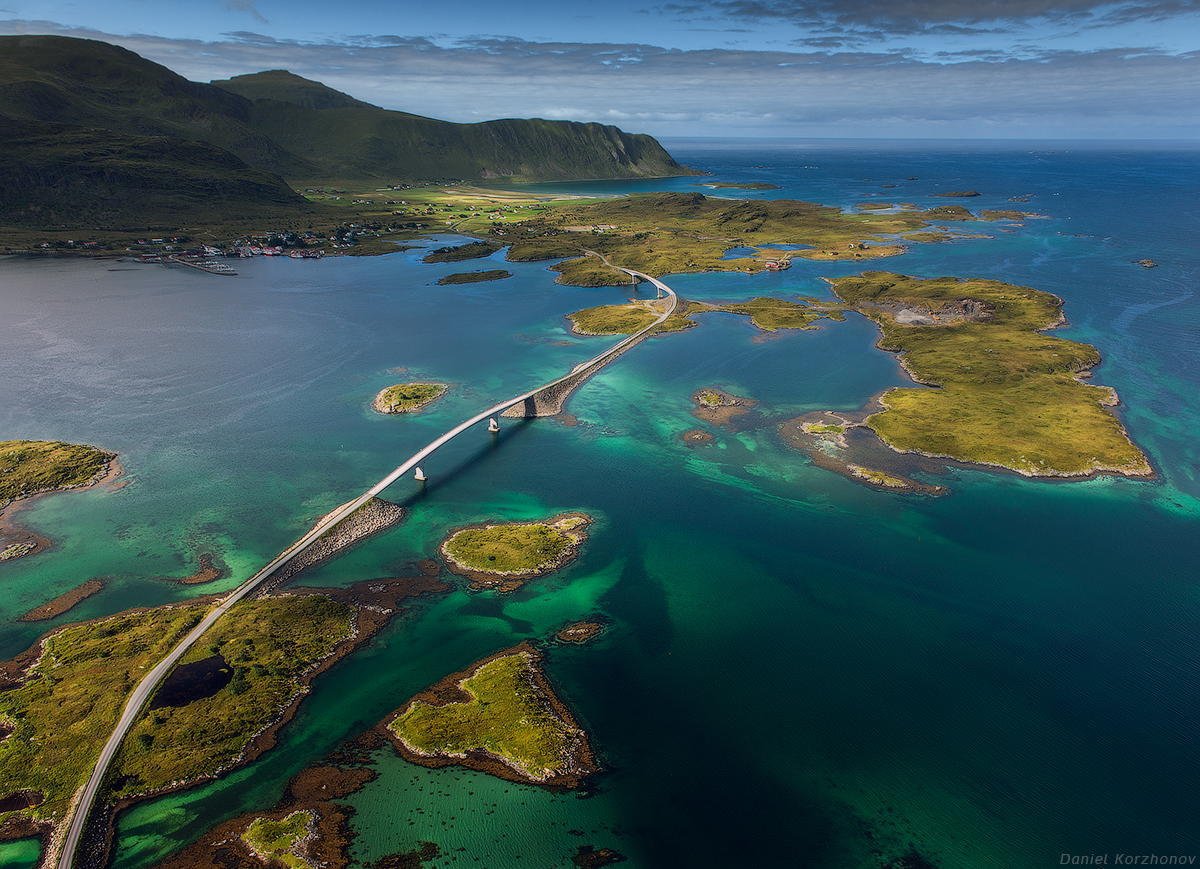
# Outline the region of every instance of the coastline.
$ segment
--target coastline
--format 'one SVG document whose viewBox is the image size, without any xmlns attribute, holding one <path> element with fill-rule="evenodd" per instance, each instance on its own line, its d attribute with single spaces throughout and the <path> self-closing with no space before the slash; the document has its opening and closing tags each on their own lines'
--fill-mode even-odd
<svg viewBox="0 0 1200 869">
<path fill-rule="evenodd" d="M 36 500 L 58 494 L 82 491 L 111 485 L 114 491 L 127 484 L 127 479 L 118 485 L 112 485 L 126 473 L 117 454 L 113 453 L 105 465 L 89 482 L 47 490 L 16 498 L 0 506 L 0 551 L 11 545 L 31 544 L 29 548 L 0 560 L 0 564 L 37 554 L 53 547 L 54 540 L 20 524 L 13 518 L 16 514 L 32 505 Z"/>
</svg>

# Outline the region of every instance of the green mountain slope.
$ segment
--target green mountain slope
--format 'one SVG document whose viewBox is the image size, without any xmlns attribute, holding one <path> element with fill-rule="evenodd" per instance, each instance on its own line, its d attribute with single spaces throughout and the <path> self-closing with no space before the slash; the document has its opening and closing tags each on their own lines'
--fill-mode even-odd
<svg viewBox="0 0 1200 869">
<path fill-rule="evenodd" d="M 506 178 L 527 180 L 636 177 L 686 173 L 652 137 L 628 134 L 612 126 L 538 120 L 502 120 L 462 125 L 379 108 L 280 69 L 209 84 L 193 82 L 126 49 L 98 41 L 55 36 L 0 36 L 0 224 L 48 229 L 166 227 L 198 222 L 294 216 L 312 208 L 282 180 L 397 181 Z"/>
<path fill-rule="evenodd" d="M 509 119 L 470 124 L 459 124 L 374 107 L 313 81 L 277 69 L 212 83 L 254 102 L 249 121 L 254 129 L 294 153 L 306 155 L 329 178 L 378 178 L 435 179 L 439 178 L 553 180 L 663 176 L 686 173 L 652 136 L 626 133 L 615 126 L 558 121 Z"/>
<path fill-rule="evenodd" d="M 116 231 L 171 230 L 193 223 L 223 223 L 297 216 L 312 208 L 279 177 L 247 166 L 234 155 L 208 144 L 164 136 L 135 136 L 109 131 L 0 118 L 0 225 L 59 229 L 89 228 Z"/>
</svg>

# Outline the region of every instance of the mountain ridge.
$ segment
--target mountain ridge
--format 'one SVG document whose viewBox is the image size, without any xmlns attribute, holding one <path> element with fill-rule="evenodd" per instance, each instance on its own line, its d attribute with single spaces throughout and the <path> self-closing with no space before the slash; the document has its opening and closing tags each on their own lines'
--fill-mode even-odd
<svg viewBox="0 0 1200 869">
<path fill-rule="evenodd" d="M 0 220 L 24 225 L 95 226 L 111 221 L 126 223 L 147 212 L 140 190 L 154 191 L 154 207 L 177 211 L 179 220 L 191 219 L 215 198 L 245 215 L 294 207 L 305 201 L 287 183 L 367 182 L 380 183 L 502 179 L 516 181 L 655 177 L 688 174 L 653 137 L 602 124 L 508 118 L 465 125 L 381 108 L 286 70 L 269 70 L 206 83 L 192 81 L 125 48 L 101 41 L 59 36 L 0 36 L 0 188 L 6 197 Z M 159 212 L 158 225 L 171 216 Z"/>
</svg>

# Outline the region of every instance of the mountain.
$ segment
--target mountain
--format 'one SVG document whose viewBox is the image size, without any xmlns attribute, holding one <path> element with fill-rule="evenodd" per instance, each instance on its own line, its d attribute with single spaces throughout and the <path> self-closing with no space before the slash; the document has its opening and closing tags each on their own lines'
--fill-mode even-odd
<svg viewBox="0 0 1200 869">
<path fill-rule="evenodd" d="M 443 178 L 549 180 L 666 176 L 687 173 L 652 136 L 627 133 L 612 125 L 540 120 L 509 119 L 461 124 L 378 108 L 321 84 L 279 69 L 212 82 L 215 86 L 253 102 L 249 122 L 253 129 L 295 154 L 304 154 L 327 178 L 426 179 Z"/>
<path fill-rule="evenodd" d="M 383 109 L 283 70 L 259 72 L 209 84 L 193 82 L 126 49 L 99 41 L 56 36 L 3 36 L 0 47 L 0 220 L 26 225 L 95 226 L 179 215 L 193 220 L 198 209 L 266 214 L 305 203 L 284 181 L 426 181 L 452 178 L 538 180 L 646 177 L 687 173 L 652 136 L 628 134 L 613 126 L 533 119 L 459 124 Z"/>
</svg>

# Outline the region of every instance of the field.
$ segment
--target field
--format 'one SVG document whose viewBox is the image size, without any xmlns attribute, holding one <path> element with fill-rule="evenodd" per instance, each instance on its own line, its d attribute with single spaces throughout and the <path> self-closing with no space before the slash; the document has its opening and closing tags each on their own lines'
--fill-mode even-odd
<svg viewBox="0 0 1200 869">
<path fill-rule="evenodd" d="M 40 493 L 86 485 L 96 479 L 113 459 L 114 455 L 90 446 L 51 441 L 10 440 L 0 442 L 0 507 L 15 499 Z"/>
</svg>

